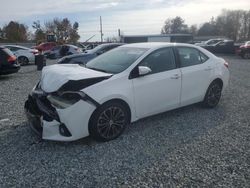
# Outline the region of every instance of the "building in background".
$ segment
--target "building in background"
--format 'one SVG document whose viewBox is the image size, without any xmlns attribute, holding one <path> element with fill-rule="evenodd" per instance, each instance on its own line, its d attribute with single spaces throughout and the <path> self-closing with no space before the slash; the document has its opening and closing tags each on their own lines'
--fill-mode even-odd
<svg viewBox="0 0 250 188">
<path fill-rule="evenodd" d="M 149 42 L 169 42 L 186 43 L 193 43 L 193 35 L 191 34 L 161 34 L 157 35 L 125 35 L 121 36 L 121 42 L 126 43 L 132 43 Z"/>
</svg>

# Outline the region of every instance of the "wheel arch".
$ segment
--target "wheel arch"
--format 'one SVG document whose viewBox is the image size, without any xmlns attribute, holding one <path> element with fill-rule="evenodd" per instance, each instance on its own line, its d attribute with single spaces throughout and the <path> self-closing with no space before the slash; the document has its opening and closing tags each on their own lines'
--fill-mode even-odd
<svg viewBox="0 0 250 188">
<path fill-rule="evenodd" d="M 211 84 L 216 82 L 217 84 L 218 82 L 223 89 L 224 84 L 222 79 L 221 78 L 217 78 L 213 80 L 210 84 L 211 86 Z"/>
<path fill-rule="evenodd" d="M 109 103 L 116 102 L 123 104 L 127 110 L 129 115 L 129 122 L 131 122 L 131 116 L 132 116 L 130 107 L 128 103 L 124 100 L 119 98 L 113 98 L 115 99 L 111 99 L 106 101 L 96 108 L 92 114 L 89 120 L 88 124 L 90 124 L 90 122 L 92 118 L 95 113 L 99 108 L 99 107 L 104 105 L 105 104 Z"/>
<path fill-rule="evenodd" d="M 28 61 L 29 63 L 29 58 L 28 57 L 24 55 L 21 55 L 17 57 L 18 61 L 19 61 L 20 58 L 26 58 Z"/>
<path fill-rule="evenodd" d="M 125 101 L 122 99 L 117 98 L 109 100 L 104 103 L 105 105 L 105 103 L 116 102 L 123 104 L 125 106 L 127 111 L 128 111 L 129 116 L 129 120 L 131 123 L 131 110 L 129 104 Z"/>
</svg>

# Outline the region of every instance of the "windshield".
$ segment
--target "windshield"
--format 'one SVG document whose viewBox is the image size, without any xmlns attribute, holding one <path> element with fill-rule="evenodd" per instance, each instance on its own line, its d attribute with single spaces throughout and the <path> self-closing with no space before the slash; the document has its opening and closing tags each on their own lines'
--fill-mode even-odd
<svg viewBox="0 0 250 188">
<path fill-rule="evenodd" d="M 143 54 L 149 49 L 145 48 L 139 48 L 125 47 L 121 47 L 110 51 L 92 60 L 86 64 L 87 68 L 96 70 L 109 73 L 119 73 L 123 71 L 129 67 L 132 64 Z"/>
</svg>

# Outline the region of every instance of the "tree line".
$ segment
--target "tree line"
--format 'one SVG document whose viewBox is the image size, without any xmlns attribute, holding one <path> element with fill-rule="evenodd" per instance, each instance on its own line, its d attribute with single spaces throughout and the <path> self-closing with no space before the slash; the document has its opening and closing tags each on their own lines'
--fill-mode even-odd
<svg viewBox="0 0 250 188">
<path fill-rule="evenodd" d="M 250 40 L 250 10 L 246 11 L 242 10 L 222 10 L 221 14 L 216 17 L 217 18 L 212 17 L 210 21 L 203 23 L 199 28 L 197 25 L 193 25 L 189 26 L 185 24 L 185 20 L 178 16 L 174 18 L 170 18 L 166 20 L 163 27 L 161 31 L 162 34 L 170 34 L 177 33 L 188 34 L 192 34 L 195 36 L 224 36 L 235 41 L 243 41 Z"/>
<path fill-rule="evenodd" d="M 4 28 L 0 28 L 0 41 L 9 42 L 19 42 L 36 41 L 37 43 L 41 42 L 46 41 L 46 38 L 47 34 L 54 34 L 58 42 L 76 43 L 79 40 L 80 36 L 78 33 L 79 26 L 78 22 L 71 23 L 71 21 L 67 18 L 59 19 L 61 18 L 54 18 L 53 20 L 44 22 L 43 26 L 39 20 L 33 22 L 32 27 L 34 31 L 34 32 L 29 31 L 29 29 L 27 25 L 20 23 L 16 21 L 11 21 L 7 24 L 2 27 Z"/>
<path fill-rule="evenodd" d="M 174 18 L 169 18 L 165 21 L 164 25 L 161 30 L 161 34 L 179 34 L 177 33 L 186 34 L 192 34 L 195 36 L 224 36 L 230 39 L 241 42 L 242 41 L 250 40 L 250 10 L 247 11 L 243 10 L 222 10 L 221 14 L 216 17 L 212 17 L 209 21 L 204 23 L 200 26 L 194 25 L 189 26 L 185 24 L 185 20 L 178 16 Z M 67 18 L 59 19 L 61 18 L 54 18 L 53 20 L 47 21 L 42 25 L 39 20 L 33 22 L 32 27 L 34 32 L 29 31 L 29 27 L 24 24 L 20 23 L 16 21 L 11 21 L 7 24 L 0 28 L 0 41 L 9 42 L 24 42 L 32 40 L 37 42 L 46 40 L 46 34 L 55 34 L 57 40 L 63 42 L 76 43 L 80 37 L 78 33 L 79 26 L 78 22 L 71 23 L 71 21 Z"/>
</svg>

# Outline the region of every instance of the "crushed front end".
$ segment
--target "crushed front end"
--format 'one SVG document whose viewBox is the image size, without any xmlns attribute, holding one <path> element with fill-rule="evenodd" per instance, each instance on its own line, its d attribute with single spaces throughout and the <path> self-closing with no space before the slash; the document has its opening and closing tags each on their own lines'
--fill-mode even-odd
<svg viewBox="0 0 250 188">
<path fill-rule="evenodd" d="M 28 99 L 25 103 L 25 110 L 28 122 L 33 131 L 43 138 L 47 140 L 64 141 L 71 141 L 88 136 L 89 135 L 88 128 L 88 122 L 93 112 L 96 108 L 96 104 L 91 100 L 87 100 L 89 97 L 82 92 L 59 92 L 47 93 L 42 90 L 39 84 L 37 85 L 28 97 Z"/>
</svg>

